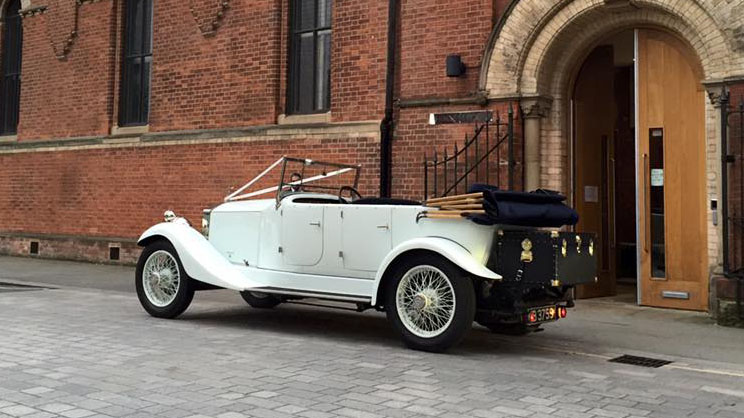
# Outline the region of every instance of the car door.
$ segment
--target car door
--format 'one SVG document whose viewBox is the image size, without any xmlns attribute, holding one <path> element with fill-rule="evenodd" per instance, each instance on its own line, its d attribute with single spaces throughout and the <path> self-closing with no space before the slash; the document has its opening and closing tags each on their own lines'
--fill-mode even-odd
<svg viewBox="0 0 744 418">
<path fill-rule="evenodd" d="M 383 259 L 391 250 L 392 240 L 391 227 L 391 206 L 350 205 L 343 209 L 341 233 L 341 240 L 343 263 L 344 268 L 351 270 L 377 271 Z"/>
<path fill-rule="evenodd" d="M 321 260 L 323 253 L 323 205 L 311 203 L 298 203 L 290 201 L 282 204 L 281 213 L 281 249 L 283 262 L 287 265 L 294 266 L 314 266 Z"/>
</svg>

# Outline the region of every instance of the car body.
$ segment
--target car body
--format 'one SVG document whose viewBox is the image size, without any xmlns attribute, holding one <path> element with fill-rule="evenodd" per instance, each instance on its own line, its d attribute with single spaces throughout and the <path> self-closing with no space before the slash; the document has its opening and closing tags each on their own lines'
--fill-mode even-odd
<svg viewBox="0 0 744 418">
<path fill-rule="evenodd" d="M 193 228 L 186 220 L 167 212 L 166 221 L 152 226 L 137 240 L 144 250 L 137 269 L 137 289 L 144 307 L 154 316 L 175 317 L 186 309 L 195 289 L 222 288 L 239 291 L 250 305 L 271 308 L 279 303 L 304 298 L 313 298 L 354 303 L 359 309 L 374 308 L 387 311 L 407 344 L 418 349 L 441 351 L 458 342 L 477 315 L 479 292 L 499 285 L 504 278 L 488 266 L 501 225 L 478 225 L 466 219 L 433 219 L 420 216 L 431 209 L 417 202 L 387 199 L 362 199 L 355 190 L 359 167 L 283 157 L 273 167 L 282 166 L 279 186 L 241 195 L 256 179 L 226 198 L 225 202 L 205 212 L 202 233 Z M 315 189 L 299 174 L 288 182 L 284 179 L 289 163 L 323 167 L 317 179 L 326 179 L 337 174 L 356 171 L 354 186 L 343 186 L 336 195 L 319 186 Z M 571 302 L 564 291 L 549 304 L 559 311 Z M 276 193 L 275 198 L 247 200 L 266 191 Z M 431 319 L 424 318 L 427 312 L 439 309 L 441 304 L 446 312 L 431 313 Z M 343 190 L 350 190 L 350 197 L 341 197 Z M 520 318 L 523 312 L 512 312 Z M 560 317 L 557 310 L 552 319 Z M 395 310 L 388 307 L 399 303 Z M 514 323 L 514 314 L 508 322 Z"/>
</svg>

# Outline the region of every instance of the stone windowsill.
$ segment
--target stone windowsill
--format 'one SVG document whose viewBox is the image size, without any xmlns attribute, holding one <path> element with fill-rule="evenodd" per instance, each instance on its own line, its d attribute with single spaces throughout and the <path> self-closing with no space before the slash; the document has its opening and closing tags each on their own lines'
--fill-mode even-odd
<svg viewBox="0 0 744 418">
<path fill-rule="evenodd" d="M 6 135 L 4 136 L 0 136 L 0 143 L 13 143 L 18 141 L 18 136 L 16 135 Z"/>
<path fill-rule="evenodd" d="M 148 133 L 149 131 L 149 125 L 133 126 L 128 126 L 122 127 L 114 125 L 111 130 L 111 135 L 115 136 L 118 135 L 134 135 Z"/>
<path fill-rule="evenodd" d="M 279 115 L 277 120 L 277 124 L 282 125 L 291 125 L 298 124 L 296 125 L 315 124 L 326 124 L 331 123 L 331 112 L 324 113 L 312 114 L 288 115 L 283 114 Z"/>
</svg>

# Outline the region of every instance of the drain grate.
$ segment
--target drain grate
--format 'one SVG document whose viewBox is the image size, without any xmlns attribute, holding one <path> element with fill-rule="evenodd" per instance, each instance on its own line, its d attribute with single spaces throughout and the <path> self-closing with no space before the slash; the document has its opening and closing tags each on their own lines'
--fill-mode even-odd
<svg viewBox="0 0 744 418">
<path fill-rule="evenodd" d="M 657 368 L 673 363 L 671 361 L 638 356 L 628 355 L 623 355 L 609 360 L 607 361 L 612 362 L 633 365 L 642 367 Z"/>
<path fill-rule="evenodd" d="M 37 286 L 27 285 L 14 283 L 0 282 L 0 293 L 9 292 L 27 291 L 38 290 L 43 290 L 48 288 Z"/>
</svg>

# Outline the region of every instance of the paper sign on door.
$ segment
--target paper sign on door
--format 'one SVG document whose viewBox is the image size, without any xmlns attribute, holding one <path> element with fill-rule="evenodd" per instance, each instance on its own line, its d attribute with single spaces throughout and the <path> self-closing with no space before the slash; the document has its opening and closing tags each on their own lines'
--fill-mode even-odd
<svg viewBox="0 0 744 418">
<path fill-rule="evenodd" d="M 595 203 L 599 201 L 599 197 L 598 195 L 599 190 L 598 186 L 585 186 L 584 189 L 584 201 L 587 202 L 593 202 Z"/>
<path fill-rule="evenodd" d="M 651 186 L 656 187 L 660 187 L 664 185 L 664 170 L 662 169 L 651 169 Z"/>
</svg>

